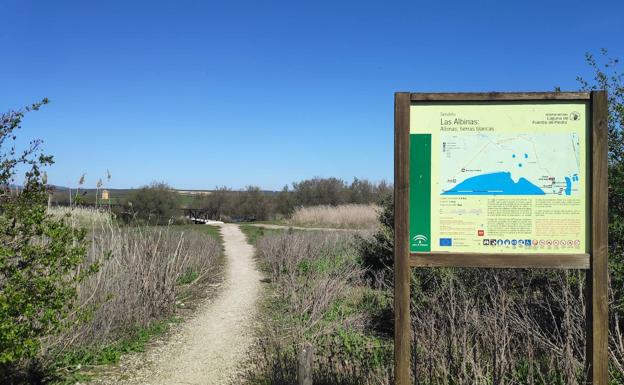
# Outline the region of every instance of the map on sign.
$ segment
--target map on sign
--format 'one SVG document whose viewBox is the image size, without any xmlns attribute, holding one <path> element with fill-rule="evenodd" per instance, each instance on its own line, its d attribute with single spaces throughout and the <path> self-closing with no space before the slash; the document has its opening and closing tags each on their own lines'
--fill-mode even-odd
<svg viewBox="0 0 624 385">
<path fill-rule="evenodd" d="M 466 135 L 447 133 L 440 135 L 440 195 L 549 195 L 574 196 L 579 194 L 580 174 L 580 140 L 576 132 L 569 133 L 508 133 L 504 134 L 484 133 L 473 135 Z"/>
<path fill-rule="evenodd" d="M 573 253 L 587 250 L 587 209 L 588 175 L 587 104 L 580 102 L 519 103 L 413 104 L 410 108 L 410 252 L 524 253 Z"/>
</svg>

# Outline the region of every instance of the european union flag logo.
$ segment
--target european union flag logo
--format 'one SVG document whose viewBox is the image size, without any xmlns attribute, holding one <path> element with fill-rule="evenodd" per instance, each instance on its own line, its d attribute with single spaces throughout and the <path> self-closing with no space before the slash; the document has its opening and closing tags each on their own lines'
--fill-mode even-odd
<svg viewBox="0 0 624 385">
<path fill-rule="evenodd" d="M 441 245 L 439 246 L 452 246 L 452 238 L 440 238 L 439 244 Z"/>
</svg>

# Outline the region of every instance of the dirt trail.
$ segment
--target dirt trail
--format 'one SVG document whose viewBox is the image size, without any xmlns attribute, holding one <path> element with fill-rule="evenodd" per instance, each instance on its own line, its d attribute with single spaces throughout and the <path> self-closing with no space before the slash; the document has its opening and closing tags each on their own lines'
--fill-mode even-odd
<svg viewBox="0 0 624 385">
<path fill-rule="evenodd" d="M 253 339 L 255 305 L 259 292 L 261 275 L 255 266 L 253 255 L 254 251 L 237 225 L 225 224 L 220 226 L 224 241 L 227 264 L 223 290 L 211 303 L 207 303 L 198 308 L 196 316 L 181 326 L 179 330 L 162 345 L 151 349 L 137 360 L 143 363 L 138 367 L 129 363 L 124 370 L 125 374 L 115 379 L 109 378 L 107 383 L 113 384 L 172 385 L 178 384 L 193 385 L 217 385 L 228 384 L 235 376 L 237 367 L 244 358 L 245 353 Z"/>
</svg>

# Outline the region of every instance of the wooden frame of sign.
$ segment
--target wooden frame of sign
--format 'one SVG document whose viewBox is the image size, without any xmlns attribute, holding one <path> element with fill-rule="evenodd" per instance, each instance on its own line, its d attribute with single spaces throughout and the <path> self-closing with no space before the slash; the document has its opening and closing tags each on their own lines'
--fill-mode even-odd
<svg viewBox="0 0 624 385">
<path fill-rule="evenodd" d="M 608 319 L 607 286 L 608 272 L 607 261 L 608 199 L 607 160 L 608 107 L 606 91 L 586 92 L 472 93 L 418 93 L 400 92 L 395 94 L 395 163 L 394 167 L 395 231 L 394 262 L 395 284 L 394 292 L 395 328 L 395 385 L 410 385 L 411 330 L 410 321 L 410 268 L 415 267 L 457 267 L 585 269 L 587 281 L 586 348 L 586 362 L 587 384 L 608 385 Z M 410 110 L 413 105 L 442 104 L 467 104 L 478 105 L 482 103 L 511 104 L 554 103 L 581 102 L 586 105 L 587 116 L 586 159 L 587 235 L 585 250 L 581 250 L 577 253 L 557 253 L 553 251 L 542 253 L 434 252 L 410 252 Z"/>
</svg>

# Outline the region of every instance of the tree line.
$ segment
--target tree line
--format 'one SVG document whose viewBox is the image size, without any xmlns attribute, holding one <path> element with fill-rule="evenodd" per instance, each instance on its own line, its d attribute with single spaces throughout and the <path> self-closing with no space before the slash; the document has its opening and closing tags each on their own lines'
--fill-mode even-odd
<svg viewBox="0 0 624 385">
<path fill-rule="evenodd" d="M 189 208 L 205 210 L 209 219 L 217 220 L 240 221 L 267 220 L 282 218 L 290 215 L 296 207 L 322 205 L 361 204 L 376 204 L 392 192 L 392 185 L 384 181 L 374 182 L 364 179 L 355 178 L 350 182 L 335 177 L 325 178 L 316 177 L 287 185 L 280 191 L 265 191 L 256 186 L 248 186 L 242 190 L 234 190 L 225 186 L 219 187 L 207 194 L 197 196 L 190 202 L 182 203 L 180 194 L 166 184 L 161 182 L 151 184 L 132 191 L 125 197 L 121 206 L 115 209 L 130 214 L 130 218 L 153 223 L 163 223 L 180 216 L 184 208 Z"/>
</svg>

